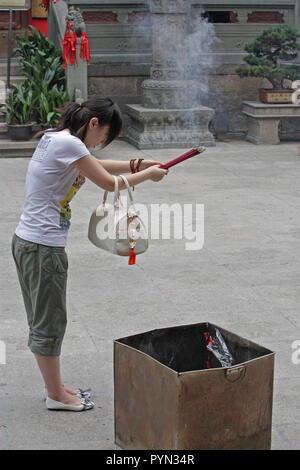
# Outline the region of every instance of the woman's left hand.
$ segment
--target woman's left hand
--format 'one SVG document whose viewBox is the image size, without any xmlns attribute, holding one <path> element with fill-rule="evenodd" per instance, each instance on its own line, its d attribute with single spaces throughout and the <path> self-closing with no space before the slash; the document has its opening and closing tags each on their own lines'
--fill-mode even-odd
<svg viewBox="0 0 300 470">
<path fill-rule="evenodd" d="M 154 165 L 161 165 L 165 164 L 163 162 L 148 160 L 143 160 L 140 165 L 139 170 L 139 171 L 144 170 Z"/>
</svg>

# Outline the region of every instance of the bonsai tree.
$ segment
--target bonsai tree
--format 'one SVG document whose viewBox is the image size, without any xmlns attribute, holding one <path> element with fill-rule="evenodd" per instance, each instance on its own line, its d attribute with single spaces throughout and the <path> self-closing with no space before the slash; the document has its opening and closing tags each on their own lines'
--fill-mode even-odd
<svg viewBox="0 0 300 470">
<path fill-rule="evenodd" d="M 243 60 L 248 64 L 248 68 L 240 67 L 235 71 L 242 77 L 252 76 L 265 78 L 269 80 L 275 90 L 280 90 L 284 89 L 283 81 L 287 79 L 292 81 L 300 78 L 300 66 L 291 64 L 285 64 L 286 61 L 291 61 L 297 58 L 300 47 L 297 42 L 300 35 L 294 27 L 285 24 L 268 28 L 255 38 L 254 42 L 245 46 L 245 51 L 249 53 Z"/>
</svg>

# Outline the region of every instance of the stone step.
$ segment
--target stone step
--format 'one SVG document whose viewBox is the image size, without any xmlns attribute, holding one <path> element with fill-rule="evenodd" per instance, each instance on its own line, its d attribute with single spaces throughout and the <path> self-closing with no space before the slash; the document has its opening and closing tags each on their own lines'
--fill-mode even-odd
<svg viewBox="0 0 300 470">
<path fill-rule="evenodd" d="M 1 123 L 0 121 L 0 139 L 6 139 L 8 138 L 7 129 L 6 123 L 2 121 Z"/>
<path fill-rule="evenodd" d="M 14 141 L 7 139 L 0 139 L 0 158 L 9 158 L 13 157 L 16 158 L 27 157 L 31 157 L 39 141 L 38 139 L 26 141 Z"/>
<path fill-rule="evenodd" d="M 24 82 L 25 78 L 22 71 L 21 67 L 19 66 L 19 62 L 15 59 L 14 58 L 11 62 L 10 77 L 10 83 L 11 85 L 16 84 L 20 84 Z M 0 59 L 0 81 L 4 82 L 5 86 L 7 82 L 7 60 L 2 59 L 1 61 Z M 0 102 L 3 102 L 3 100 L 0 96 Z"/>
<path fill-rule="evenodd" d="M 12 77 L 12 75 L 17 76 L 22 75 L 22 69 L 19 64 L 19 63 L 20 62 L 15 59 L 14 58 L 11 62 L 10 73 Z M 6 59 L 2 59 L 1 61 L 0 59 L 0 75 L 3 76 L 7 76 L 7 61 Z"/>
<path fill-rule="evenodd" d="M 16 84 L 20 84 L 23 83 L 26 77 L 21 75 L 14 75 L 10 76 L 10 85 Z M 7 77 L 2 75 L 0 75 L 0 81 L 3 81 L 6 85 L 7 81 Z"/>
</svg>

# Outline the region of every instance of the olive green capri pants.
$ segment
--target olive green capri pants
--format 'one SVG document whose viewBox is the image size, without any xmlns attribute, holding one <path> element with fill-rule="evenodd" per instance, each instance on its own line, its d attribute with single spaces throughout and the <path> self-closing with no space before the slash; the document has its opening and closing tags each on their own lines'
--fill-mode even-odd
<svg viewBox="0 0 300 470">
<path fill-rule="evenodd" d="M 26 311 L 29 328 L 29 335 L 28 346 L 33 353 L 44 356 L 59 356 L 67 322 L 66 305 L 66 293 L 68 262 L 67 256 L 64 247 L 52 247 L 26 241 L 14 234 L 12 241 L 12 253 L 16 266 Z"/>
</svg>

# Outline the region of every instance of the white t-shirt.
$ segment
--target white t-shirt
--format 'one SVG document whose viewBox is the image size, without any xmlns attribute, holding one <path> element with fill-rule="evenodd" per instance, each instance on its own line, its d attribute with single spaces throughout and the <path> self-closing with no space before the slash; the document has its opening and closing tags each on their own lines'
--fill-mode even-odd
<svg viewBox="0 0 300 470">
<path fill-rule="evenodd" d="M 20 220 L 15 232 L 20 237 L 29 241 L 45 245 L 62 247 L 66 245 L 67 235 L 70 224 L 71 212 L 69 204 L 73 197 L 85 181 L 84 177 L 80 176 L 78 170 L 71 164 L 80 158 L 89 154 L 87 147 L 80 139 L 70 134 L 68 130 L 45 133 L 41 139 L 30 161 L 27 172 L 25 190 L 25 199 Z"/>
</svg>

